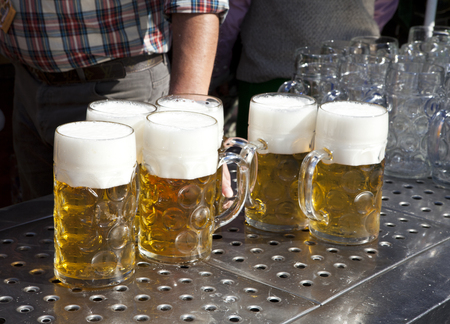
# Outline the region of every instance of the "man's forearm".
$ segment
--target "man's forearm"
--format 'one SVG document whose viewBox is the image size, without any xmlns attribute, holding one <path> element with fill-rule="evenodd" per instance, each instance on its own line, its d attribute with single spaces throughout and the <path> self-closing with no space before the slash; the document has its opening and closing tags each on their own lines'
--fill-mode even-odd
<svg viewBox="0 0 450 324">
<path fill-rule="evenodd" d="M 172 21 L 173 41 L 172 66 L 170 88 L 170 94 L 185 93 L 207 94 L 213 68 L 218 39 L 219 23 L 219 19 L 217 15 L 213 14 L 172 14 Z"/>
</svg>

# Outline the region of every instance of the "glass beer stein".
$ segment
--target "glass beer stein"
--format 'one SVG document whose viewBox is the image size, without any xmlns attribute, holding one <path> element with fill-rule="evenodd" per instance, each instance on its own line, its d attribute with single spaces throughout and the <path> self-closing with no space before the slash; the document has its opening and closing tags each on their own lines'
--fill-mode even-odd
<svg viewBox="0 0 450 324">
<path fill-rule="evenodd" d="M 287 93 L 265 93 L 254 96 L 250 102 L 248 134 L 249 143 L 242 143 L 243 149 L 241 153 L 248 161 L 253 163 L 251 178 L 251 192 L 247 199 L 245 210 L 246 222 L 253 227 L 267 231 L 276 232 L 284 232 L 302 229 L 307 227 L 307 219 L 299 207 L 297 193 L 300 166 L 305 156 L 311 151 L 317 111 L 317 103 L 312 97 Z"/>
<path fill-rule="evenodd" d="M 134 273 L 135 257 L 134 230 L 133 225 L 136 209 L 136 182 L 135 178 L 136 160 L 136 143 L 133 129 L 127 125 L 109 122 L 85 121 L 65 124 L 58 127 L 55 133 L 54 158 L 54 211 L 55 245 L 54 272 L 57 278 L 69 286 L 90 287 L 100 287 L 114 285 L 126 280 Z"/>
<path fill-rule="evenodd" d="M 388 111 L 383 107 L 375 104 L 347 101 L 326 103 L 319 107 L 317 117 L 314 150 L 306 156 L 301 166 L 299 178 L 299 203 L 301 208 L 310 221 L 309 228 L 311 235 L 322 240 L 338 244 L 353 245 L 371 242 L 378 237 L 381 205 L 384 163 L 384 157 L 388 133 Z"/>
<path fill-rule="evenodd" d="M 140 172 L 140 184 L 141 188 L 139 201 L 140 215 L 139 250 L 141 256 L 148 259 L 165 263 L 189 263 L 208 258 L 211 252 L 213 232 L 236 217 L 243 206 L 248 189 L 248 169 L 243 158 L 233 153 L 219 153 L 217 146 L 218 125 L 215 119 L 205 114 L 185 111 L 164 111 L 151 114 L 147 117 L 144 136 L 143 161 Z M 218 167 L 225 163 L 237 163 L 239 168 L 238 195 L 231 206 L 220 215 L 215 216 L 214 208 L 217 192 L 216 179 Z"/>
</svg>

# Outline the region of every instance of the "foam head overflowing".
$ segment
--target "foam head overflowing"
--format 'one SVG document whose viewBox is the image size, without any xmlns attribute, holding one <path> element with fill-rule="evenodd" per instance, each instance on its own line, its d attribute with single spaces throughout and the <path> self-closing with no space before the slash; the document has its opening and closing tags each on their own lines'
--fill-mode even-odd
<svg viewBox="0 0 450 324">
<path fill-rule="evenodd" d="M 345 165 L 363 165 L 380 163 L 384 158 L 388 132 L 388 115 L 387 110 L 383 107 L 378 105 L 360 102 L 343 101 L 339 102 L 332 102 L 324 104 L 319 108 L 317 118 L 314 148 L 319 149 L 325 148 L 331 151 L 333 156 L 332 163 L 337 163 Z"/>
<path fill-rule="evenodd" d="M 207 115 L 199 113 L 184 111 L 165 111 L 163 112 L 157 112 L 148 116 L 146 121 L 144 134 L 143 163 L 151 174 L 164 178 L 187 179 L 193 179 L 213 174 L 217 172 L 218 160 L 217 139 L 218 125 L 215 119 Z"/>
<path fill-rule="evenodd" d="M 255 142 L 256 140 L 261 139 L 268 143 L 268 153 L 283 154 L 290 154 L 301 153 L 310 151 L 313 137 L 317 110 L 317 105 L 314 99 L 308 96 L 285 93 L 269 93 L 257 95 L 253 97 L 250 103 L 248 135 L 249 141 Z"/>
<path fill-rule="evenodd" d="M 140 164 L 142 161 L 142 142 L 145 119 L 147 115 L 156 111 L 156 107 L 154 105 L 146 103 L 122 100 L 103 100 L 92 102 L 89 106 L 86 113 L 86 120 L 109 121 L 122 123 L 134 128 L 136 139 L 136 150 L 137 160 Z"/>
<path fill-rule="evenodd" d="M 218 99 L 214 97 L 204 95 L 188 94 L 182 95 L 171 95 L 163 97 L 157 100 L 156 105 L 158 107 L 158 111 L 177 110 L 184 110 L 202 113 L 210 116 L 216 119 L 218 123 L 219 135 L 219 148 L 223 139 L 224 121 L 224 115 L 222 102 Z"/>
<path fill-rule="evenodd" d="M 85 121 L 65 124 L 58 127 L 55 132 L 54 159 L 54 170 L 56 179 L 73 187 L 85 187 L 102 189 L 109 188 L 130 183 L 135 170 L 136 158 L 136 143 L 133 129 L 126 125 L 117 123 L 97 121 Z"/>
</svg>

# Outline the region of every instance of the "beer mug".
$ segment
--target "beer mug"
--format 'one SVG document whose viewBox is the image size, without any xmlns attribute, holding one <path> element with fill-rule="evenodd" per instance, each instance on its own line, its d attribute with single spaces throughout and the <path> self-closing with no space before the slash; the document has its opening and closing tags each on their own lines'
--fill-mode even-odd
<svg viewBox="0 0 450 324">
<path fill-rule="evenodd" d="M 387 141 L 388 129 L 388 113 L 384 107 L 369 103 L 346 101 L 324 103 L 318 109 L 314 146 L 314 150 L 306 156 L 301 166 L 299 178 L 299 203 L 302 210 L 310 220 L 309 229 L 312 236 L 322 240 L 338 244 L 353 245 L 371 242 L 378 237 L 382 194 L 384 159 L 384 154 Z"/>
<path fill-rule="evenodd" d="M 127 125 L 111 122 L 84 121 L 65 124 L 58 127 L 55 133 L 54 158 L 54 202 L 55 248 L 54 269 L 55 275 L 61 282 L 70 286 L 89 287 L 100 287 L 114 285 L 124 281 L 134 273 L 135 257 L 135 245 L 133 224 L 136 210 L 136 182 L 135 178 L 136 160 L 136 144 L 134 130 Z"/>
<path fill-rule="evenodd" d="M 248 169 L 243 158 L 233 153 L 219 153 L 217 146 L 218 122 L 213 118 L 205 114 L 185 111 L 164 111 L 154 113 L 147 116 L 144 135 L 143 160 L 140 172 L 140 184 L 141 188 L 139 203 L 140 213 L 139 250 L 141 256 L 148 259 L 165 263 L 189 263 L 208 258 L 211 252 L 213 232 L 236 217 L 243 206 L 248 188 Z M 238 195 L 231 206 L 220 215 L 214 216 L 214 204 L 217 194 L 216 177 L 218 167 L 225 163 L 237 163 L 239 168 Z"/>
<path fill-rule="evenodd" d="M 357 46 L 362 43 L 369 46 L 369 54 L 379 56 L 385 56 L 390 57 L 394 55 L 398 54 L 399 48 L 399 43 L 397 39 L 393 37 L 387 36 L 357 36 L 352 38 L 350 42 L 352 46 Z"/>
<path fill-rule="evenodd" d="M 432 177 L 433 182 L 442 188 L 450 189 L 450 152 L 449 148 L 450 138 L 450 113 L 447 109 L 443 109 L 436 112 L 433 116 L 430 121 L 428 140 L 428 155 L 431 163 Z"/>
<path fill-rule="evenodd" d="M 307 219 L 298 205 L 298 175 L 303 158 L 311 151 L 317 111 L 317 103 L 312 97 L 287 93 L 265 93 L 254 96 L 250 101 L 248 135 L 249 143 L 244 143 L 241 155 L 247 159 L 247 163 L 251 161 L 258 164 L 252 170 L 251 178 L 252 188 L 245 207 L 245 217 L 248 224 L 256 228 L 273 232 L 285 232 L 307 228 Z"/>
<path fill-rule="evenodd" d="M 312 47 L 307 46 L 296 49 L 294 57 L 295 63 L 295 72 L 291 81 L 286 81 L 279 87 L 278 92 L 294 93 L 308 95 L 312 97 L 320 104 L 322 100 L 327 94 L 335 89 L 338 81 L 338 64 L 342 55 L 337 53 L 327 54 L 323 54 L 321 47 Z"/>
<path fill-rule="evenodd" d="M 90 103 L 86 112 L 86 120 L 97 121 L 111 121 L 125 124 L 133 128 L 136 139 L 136 158 L 138 164 L 136 170 L 138 176 L 139 170 L 138 165 L 142 163 L 142 147 L 145 119 L 148 114 L 156 111 L 156 107 L 150 103 L 122 100 L 101 100 Z M 135 235 L 137 235 L 139 227 L 139 214 L 137 209 L 134 226 Z M 137 199 L 139 194 L 139 182 L 138 177 L 136 177 L 137 183 Z"/>
</svg>

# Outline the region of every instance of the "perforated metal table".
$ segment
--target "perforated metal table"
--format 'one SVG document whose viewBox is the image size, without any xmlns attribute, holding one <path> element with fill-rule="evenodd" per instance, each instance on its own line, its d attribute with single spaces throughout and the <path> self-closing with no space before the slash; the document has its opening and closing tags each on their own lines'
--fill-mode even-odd
<svg viewBox="0 0 450 324">
<path fill-rule="evenodd" d="M 284 234 L 273 234 L 259 231 L 244 225 L 243 215 L 214 234 L 212 259 L 194 266 L 170 266 L 152 263 L 138 259 L 135 275 L 131 280 L 113 288 L 93 290 L 68 289 L 53 279 L 53 197 L 49 196 L 0 210 L 0 323 L 186 323 L 419 323 L 450 323 L 450 190 L 438 189 L 430 179 L 415 181 L 385 177 L 380 237 L 376 242 L 359 246 L 340 246 L 324 243 L 311 237 L 307 231 Z"/>
</svg>

